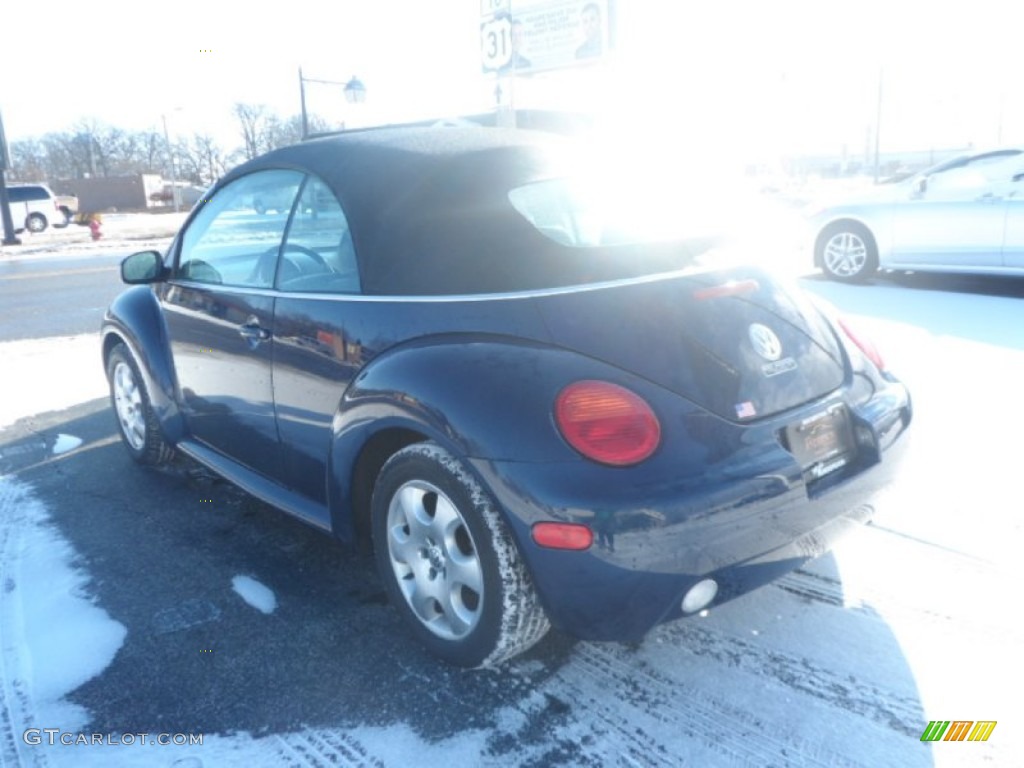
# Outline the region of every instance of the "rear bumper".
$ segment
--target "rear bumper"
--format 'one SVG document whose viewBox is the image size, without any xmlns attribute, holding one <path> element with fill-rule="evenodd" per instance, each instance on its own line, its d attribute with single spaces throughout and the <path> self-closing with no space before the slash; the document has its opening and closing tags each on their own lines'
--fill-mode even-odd
<svg viewBox="0 0 1024 768">
<path fill-rule="evenodd" d="M 776 419 L 750 425 L 731 424 L 702 413 L 680 419 L 682 429 L 666 429 L 658 457 L 628 470 L 604 467 L 584 461 L 557 463 L 473 462 L 503 508 L 553 625 L 581 639 L 628 641 L 641 639 L 656 624 L 682 616 L 682 596 L 701 579 L 712 578 L 720 585 L 716 605 L 771 581 L 829 550 L 846 531 L 869 520 L 873 513 L 872 500 L 895 476 L 908 444 L 906 432 L 912 416 L 910 397 L 902 384 L 891 379 L 868 400 L 849 408 L 859 449 L 855 461 L 821 479 L 808 482 L 803 471 L 778 437 L 787 424 L 844 400 L 840 394 Z M 593 528 L 595 544 L 584 553 L 546 549 L 533 543 L 530 532 L 533 523 L 549 520 L 582 523 Z"/>
</svg>

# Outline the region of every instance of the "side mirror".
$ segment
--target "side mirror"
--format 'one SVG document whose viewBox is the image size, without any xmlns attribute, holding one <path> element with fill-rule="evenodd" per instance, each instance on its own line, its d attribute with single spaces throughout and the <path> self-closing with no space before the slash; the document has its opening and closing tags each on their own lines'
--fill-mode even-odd
<svg viewBox="0 0 1024 768">
<path fill-rule="evenodd" d="M 1023 172 L 1015 174 L 1012 178 L 1012 182 L 1019 182 L 1024 181 L 1024 172 Z"/>
<path fill-rule="evenodd" d="M 914 181 L 912 188 L 912 197 L 920 197 L 924 195 L 927 190 L 928 181 L 927 177 L 920 177 Z"/>
<path fill-rule="evenodd" d="M 144 251 L 130 255 L 122 261 L 120 268 L 122 282 L 129 284 L 147 284 L 162 281 L 165 277 L 165 270 L 163 264 L 163 258 L 158 251 Z"/>
</svg>

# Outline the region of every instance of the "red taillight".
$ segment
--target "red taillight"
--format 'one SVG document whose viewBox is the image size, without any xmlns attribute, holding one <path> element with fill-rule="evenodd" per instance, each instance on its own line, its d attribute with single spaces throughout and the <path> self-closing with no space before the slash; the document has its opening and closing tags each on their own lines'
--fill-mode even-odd
<svg viewBox="0 0 1024 768">
<path fill-rule="evenodd" d="M 660 442 L 660 425 L 652 409 L 643 399 L 626 389 L 608 382 L 588 380 L 574 383 L 564 388 L 556 399 L 555 408 L 556 423 L 567 442 L 586 457 L 598 462 L 616 466 L 632 465 L 644 460 L 654 452 Z"/>
<path fill-rule="evenodd" d="M 853 330 L 847 320 L 843 318 L 838 318 L 838 323 L 843 331 L 851 340 L 879 370 L 885 370 L 884 360 L 874 344 Z"/>
<path fill-rule="evenodd" d="M 568 550 L 586 550 L 593 544 L 593 533 L 586 525 L 548 522 L 542 522 L 534 525 L 532 529 L 532 537 L 538 545 L 548 548 Z"/>
</svg>

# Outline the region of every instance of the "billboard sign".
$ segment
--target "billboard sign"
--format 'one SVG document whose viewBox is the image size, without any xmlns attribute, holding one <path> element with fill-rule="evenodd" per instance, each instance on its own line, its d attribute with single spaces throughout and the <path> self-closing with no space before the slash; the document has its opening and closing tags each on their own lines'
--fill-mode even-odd
<svg viewBox="0 0 1024 768">
<path fill-rule="evenodd" d="M 534 73 L 588 64 L 602 60 L 610 51 L 614 38 L 614 9 L 612 0 L 481 0 L 481 65 L 484 72 L 502 75 Z"/>
</svg>

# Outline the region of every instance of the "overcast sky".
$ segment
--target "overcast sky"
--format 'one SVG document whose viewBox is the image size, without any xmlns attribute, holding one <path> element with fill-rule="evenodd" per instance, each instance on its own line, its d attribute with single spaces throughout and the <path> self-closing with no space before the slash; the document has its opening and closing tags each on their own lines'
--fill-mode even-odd
<svg viewBox="0 0 1024 768">
<path fill-rule="evenodd" d="M 1009 0 L 946 4 L 894 0 L 671 3 L 654 0 L 619 0 L 616 57 L 602 66 L 516 81 L 515 105 L 580 109 L 603 114 L 626 134 L 654 125 L 681 143 L 759 157 L 781 152 L 842 152 L 861 157 L 873 140 L 880 71 L 883 75 L 882 150 L 961 146 L 1024 142 L 1024 113 L 1018 81 L 1017 10 Z M 159 129 L 166 114 L 172 136 L 208 131 L 226 143 L 239 143 L 229 109 L 235 101 L 266 104 L 283 115 L 299 112 L 297 68 L 301 65 L 308 76 L 345 81 L 355 73 L 368 85 L 368 103 L 348 108 L 329 87 L 310 87 L 310 109 L 353 124 L 372 124 L 490 108 L 494 86 L 480 72 L 478 0 L 304 1 L 300 3 L 223 0 L 176 0 L 172 3 L 50 0 L 46 4 L 6 3 L 0 33 L 0 105 L 10 140 L 70 129 L 83 116 L 128 129 Z"/>
</svg>

